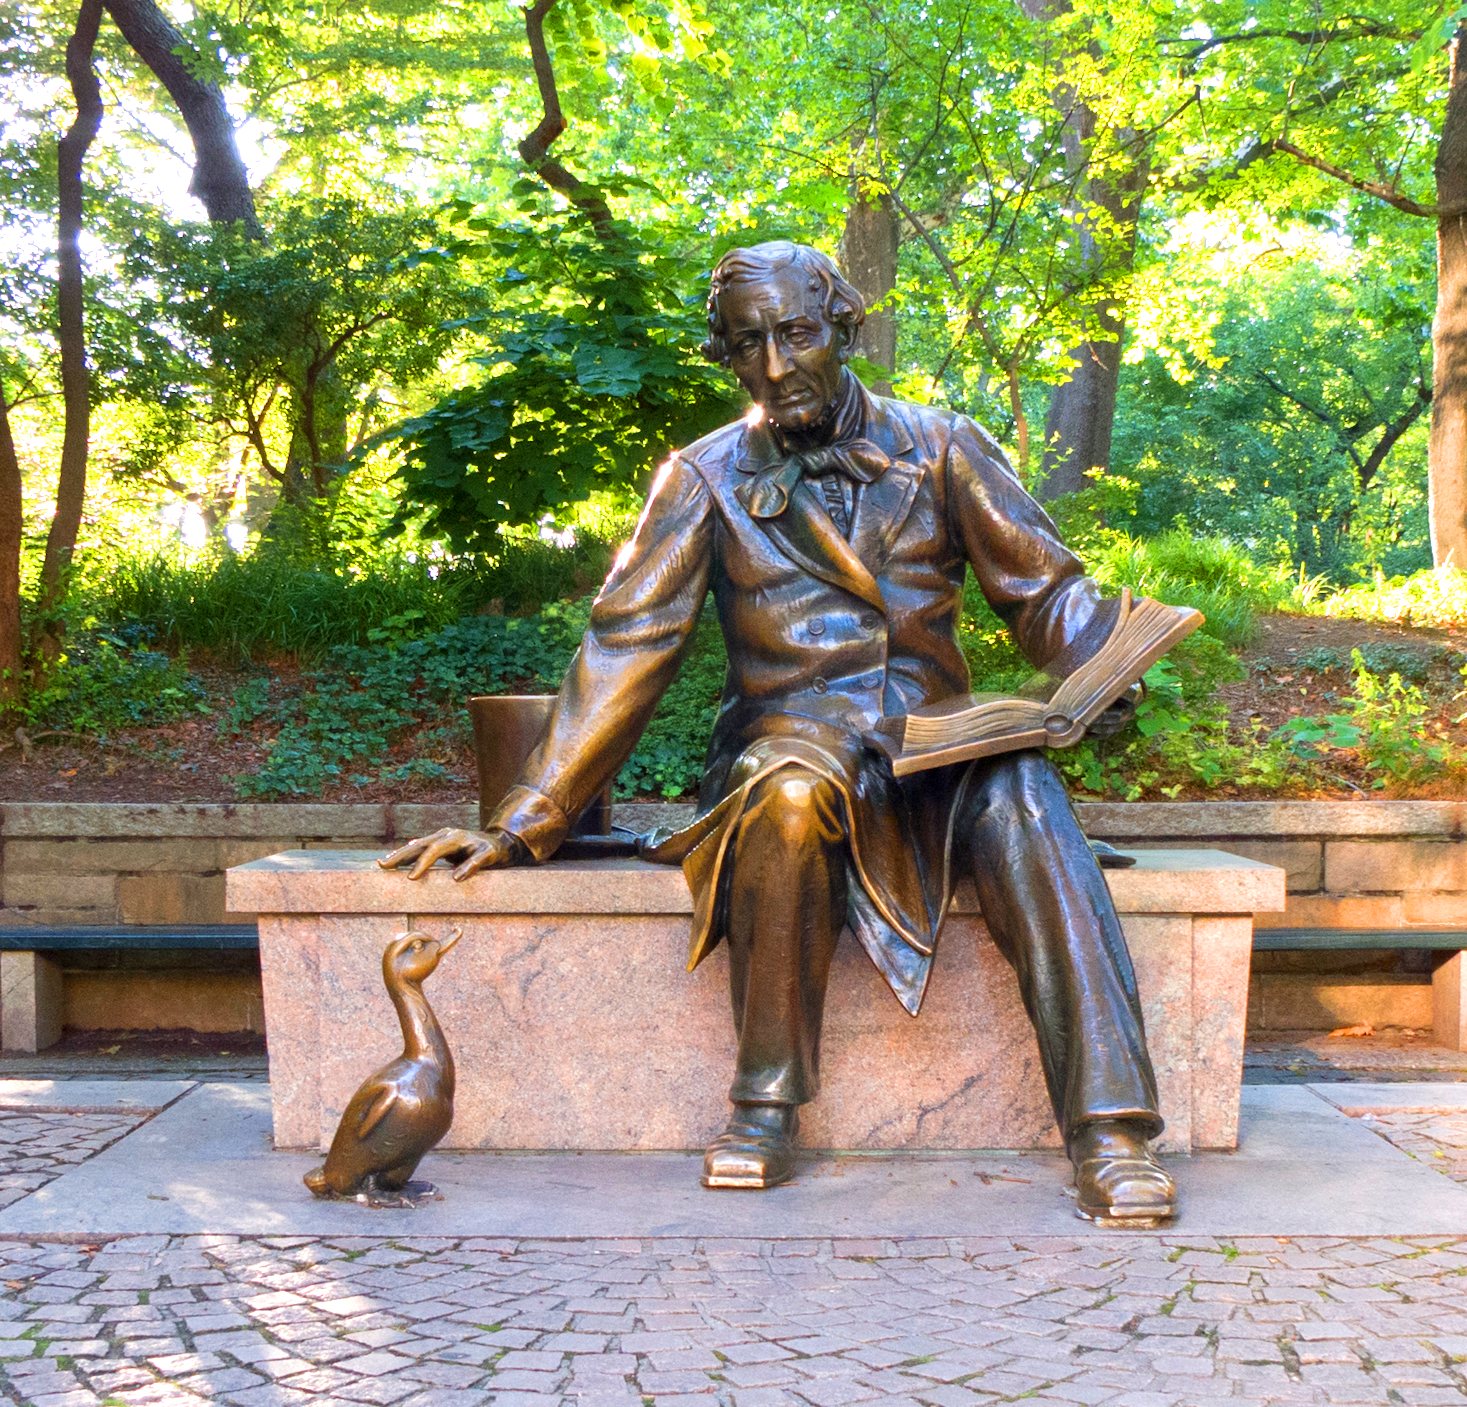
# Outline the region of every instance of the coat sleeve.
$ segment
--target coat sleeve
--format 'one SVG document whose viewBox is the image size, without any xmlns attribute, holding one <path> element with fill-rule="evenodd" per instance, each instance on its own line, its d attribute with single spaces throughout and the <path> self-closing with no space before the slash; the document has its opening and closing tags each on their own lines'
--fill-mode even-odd
<svg viewBox="0 0 1467 1407">
<path fill-rule="evenodd" d="M 700 475 L 676 456 L 659 473 L 646 502 L 635 535 L 619 554 L 594 604 L 588 628 L 565 676 L 545 737 L 529 759 L 516 787 L 507 795 L 488 825 L 518 836 L 537 860 L 547 859 L 562 842 L 576 816 L 626 761 L 690 646 L 708 588 L 712 542 L 712 498 Z"/>
<path fill-rule="evenodd" d="M 1104 599 L 1077 557 L 1064 545 L 1052 520 L 1021 485 L 998 445 L 969 418 L 956 418 L 947 455 L 947 499 L 951 530 L 962 546 L 985 598 L 1009 629 L 1022 653 L 1037 667 L 1064 676 L 1097 651 L 1108 636 L 1117 616 L 1118 602 Z"/>
</svg>

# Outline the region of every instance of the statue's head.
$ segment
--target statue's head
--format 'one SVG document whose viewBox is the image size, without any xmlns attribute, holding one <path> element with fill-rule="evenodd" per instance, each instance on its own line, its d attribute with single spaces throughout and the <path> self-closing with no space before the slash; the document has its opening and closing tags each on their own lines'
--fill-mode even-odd
<svg viewBox="0 0 1467 1407">
<path fill-rule="evenodd" d="M 787 241 L 775 241 L 727 252 L 714 269 L 708 303 L 709 336 L 702 349 L 707 359 L 731 368 L 753 400 L 762 407 L 770 421 L 784 430 L 805 430 L 819 422 L 836 397 L 843 368 L 866 314 L 861 294 L 842 278 L 831 259 L 813 248 Z"/>
</svg>

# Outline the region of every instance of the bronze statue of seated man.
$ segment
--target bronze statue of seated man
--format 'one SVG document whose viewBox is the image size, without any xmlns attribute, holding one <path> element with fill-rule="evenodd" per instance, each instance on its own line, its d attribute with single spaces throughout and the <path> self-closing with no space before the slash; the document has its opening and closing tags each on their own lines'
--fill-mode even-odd
<svg viewBox="0 0 1467 1407">
<path fill-rule="evenodd" d="M 895 778 L 887 755 L 862 740 L 881 719 L 967 691 L 970 677 L 955 634 L 967 567 L 1025 655 L 1054 674 L 1066 674 L 1103 644 L 1117 616 L 983 429 L 964 415 L 872 396 L 844 365 L 865 315 L 861 298 L 823 254 L 781 241 L 729 252 L 713 272 L 706 355 L 734 369 L 756 409 L 672 457 L 656 476 L 635 535 L 610 570 L 540 746 L 483 833 L 447 829 L 396 850 L 383 865 L 411 865 L 414 879 L 445 859 L 460 880 L 482 868 L 549 860 L 583 807 L 621 767 L 678 669 L 711 589 L 728 650 L 729 668 L 693 824 L 646 851 L 650 859 L 682 863 L 695 899 L 691 964 L 727 941 L 738 1048 L 729 1125 L 705 1153 L 707 1186 L 770 1188 L 792 1175 L 798 1106 L 817 1097 L 823 1002 L 836 939 L 848 925 L 908 1011 L 917 1014 L 955 880 L 971 875 L 990 935 L 1013 968 L 1037 1037 L 1049 1093 L 1075 1172 L 1080 1212 L 1101 1220 L 1152 1220 L 1172 1214 L 1175 1188 L 1147 1144 L 1163 1129 L 1132 966 L 1109 892 L 1053 766 L 1038 752 L 1015 753 Z"/>
</svg>

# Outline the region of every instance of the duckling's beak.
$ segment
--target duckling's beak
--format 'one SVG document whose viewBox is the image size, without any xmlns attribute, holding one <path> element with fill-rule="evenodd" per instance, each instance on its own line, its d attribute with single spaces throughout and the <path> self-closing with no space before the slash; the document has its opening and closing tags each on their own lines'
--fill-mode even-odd
<svg viewBox="0 0 1467 1407">
<path fill-rule="evenodd" d="M 451 937 L 446 940 L 440 940 L 439 951 L 439 959 L 451 949 L 459 940 L 462 936 L 462 928 L 455 928 Z"/>
</svg>

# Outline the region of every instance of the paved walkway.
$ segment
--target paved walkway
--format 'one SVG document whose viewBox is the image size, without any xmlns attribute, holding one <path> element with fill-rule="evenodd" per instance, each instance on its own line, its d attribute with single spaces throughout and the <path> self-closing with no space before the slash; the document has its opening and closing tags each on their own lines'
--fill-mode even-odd
<svg viewBox="0 0 1467 1407">
<path fill-rule="evenodd" d="M 1207 1407 L 1208 1403 L 1467 1404 L 1467 1218 L 1459 1235 L 1326 1237 L 1103 1233 L 1070 1221 L 1071 1234 L 934 1237 L 734 1239 L 730 1234 L 609 1240 L 406 1235 L 434 1213 L 365 1213 L 340 1207 L 383 1235 L 106 1235 L 73 1245 L 22 1236 L 0 1241 L 0 1402 L 25 1407 L 753 1407 L 957 1407 L 1005 1402 L 1126 1407 Z M 167 1154 L 153 1130 L 247 1095 L 249 1086 L 80 1083 L 10 1090 L 11 1110 L 0 1112 L 0 1198 L 28 1207 L 32 1191 L 59 1174 Z M 1329 1125 L 1366 1161 L 1409 1169 L 1420 1187 L 1467 1181 L 1467 1101 L 1450 1085 L 1355 1084 Z M 500 1172 L 440 1206 L 500 1198 L 514 1160 L 488 1160 Z M 698 1202 L 741 1214 L 776 1202 L 697 1193 Z M 1313 1100 L 1305 1090 L 1258 1092 L 1265 1102 Z M 162 1219 L 174 1205 L 161 1192 L 147 1203 Z M 150 1108 L 111 1108 L 155 1091 Z"/>
<path fill-rule="evenodd" d="M 1208 1240 L 1120 1235 L 1102 1240 L 971 1238 L 959 1240 L 545 1242 L 136 1236 L 99 1247 L 1 1244 L 0 1351 L 13 1400 L 39 1407 L 178 1407 L 216 1400 L 251 1407 L 360 1403 L 428 1407 L 647 1407 L 837 1407 L 860 1402 L 935 1407 L 1004 1402 L 1163 1407 L 1211 1403 L 1430 1404 L 1467 1402 L 1467 1240 Z"/>
</svg>

